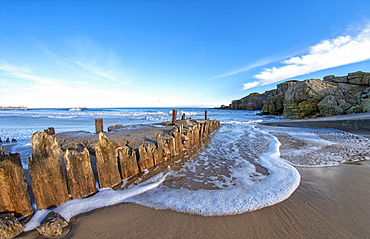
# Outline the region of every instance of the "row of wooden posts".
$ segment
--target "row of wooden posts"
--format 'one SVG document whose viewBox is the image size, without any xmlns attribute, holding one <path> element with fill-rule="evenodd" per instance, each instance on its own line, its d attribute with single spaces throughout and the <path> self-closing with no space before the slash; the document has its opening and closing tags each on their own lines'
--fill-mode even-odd
<svg viewBox="0 0 370 239">
<path fill-rule="evenodd" d="M 95 119 L 95 130 L 97 134 L 104 131 L 103 120 L 104 119 Z M 171 121 L 173 125 L 176 123 L 177 119 L 177 110 L 175 109 L 173 110 L 172 111 L 172 121 Z M 205 110 L 205 120 L 208 120 L 208 112 L 209 111 Z M 185 120 L 186 116 L 186 115 L 184 112 L 181 117 L 181 120 Z M 49 129 L 50 131 L 50 128 Z"/>
<path fill-rule="evenodd" d="M 95 148 L 95 156 L 90 154 L 86 148 L 79 152 L 67 150 L 63 153 L 55 137 L 47 132 L 37 132 L 31 137 L 32 157 L 28 161 L 28 172 L 23 170 L 19 153 L 11 154 L 0 154 L 0 213 L 13 213 L 18 217 L 25 216 L 34 212 L 31 202 L 31 194 L 38 209 L 45 209 L 57 206 L 71 199 L 81 198 L 97 193 L 96 178 L 100 188 L 112 187 L 118 184 L 124 179 L 144 171 L 178 154 L 215 129 L 220 125 L 219 121 L 206 120 L 201 123 L 195 123 L 191 126 L 179 125 L 170 139 L 162 139 L 160 134 L 157 135 L 156 144 L 150 143 L 144 144 L 135 149 L 124 146 L 116 147 L 108 139 L 103 132 L 99 132 L 99 141 Z M 96 159 L 96 169 L 90 163 Z M 26 175 L 30 176 L 29 185 L 26 179 Z"/>
</svg>

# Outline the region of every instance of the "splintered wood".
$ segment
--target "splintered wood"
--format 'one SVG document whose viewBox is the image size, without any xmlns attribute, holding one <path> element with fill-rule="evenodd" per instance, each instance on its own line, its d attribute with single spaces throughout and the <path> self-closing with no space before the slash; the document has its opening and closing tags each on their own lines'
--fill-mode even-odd
<svg viewBox="0 0 370 239">
<path fill-rule="evenodd" d="M 67 187 L 62 168 L 62 162 L 60 156 L 60 149 L 59 145 L 54 137 L 44 132 L 37 132 L 31 137 L 32 156 L 32 160 L 29 160 L 29 172 L 31 179 L 31 184 L 38 210 L 39 209 L 46 209 L 57 206 L 69 200 Z"/>
</svg>

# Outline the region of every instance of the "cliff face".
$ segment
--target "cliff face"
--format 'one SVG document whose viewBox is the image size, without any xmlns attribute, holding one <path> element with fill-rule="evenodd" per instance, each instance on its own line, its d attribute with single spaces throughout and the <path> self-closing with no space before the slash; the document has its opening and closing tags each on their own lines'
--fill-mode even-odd
<svg viewBox="0 0 370 239">
<path fill-rule="evenodd" d="M 280 115 L 283 113 L 284 107 L 284 100 L 285 94 L 289 87 L 299 83 L 299 81 L 288 81 L 277 85 L 277 89 L 275 94 L 271 94 L 267 99 L 265 105 L 264 103 L 263 107 L 261 111 L 261 114 L 275 115 Z"/>
<path fill-rule="evenodd" d="M 239 100 L 233 100 L 229 107 L 229 109 L 236 110 L 249 110 L 253 111 L 257 110 L 261 110 L 266 102 L 267 98 L 271 95 L 275 94 L 276 90 L 272 90 L 270 91 L 266 91 L 266 92 L 262 94 L 258 93 L 252 93 L 249 95 Z"/>
<path fill-rule="evenodd" d="M 324 80 L 316 79 L 310 79 L 302 81 L 288 81 L 277 85 L 277 89 L 266 92 L 262 94 L 254 93 L 247 96 L 239 100 L 233 101 L 229 108 L 234 109 L 261 110 L 261 114 L 272 115 L 281 115 L 286 118 L 303 118 L 321 116 L 326 116 L 366 112 L 370 112 L 370 73 L 358 71 L 359 72 L 350 73 L 346 76 L 337 77 L 332 75 L 324 77 Z"/>
</svg>

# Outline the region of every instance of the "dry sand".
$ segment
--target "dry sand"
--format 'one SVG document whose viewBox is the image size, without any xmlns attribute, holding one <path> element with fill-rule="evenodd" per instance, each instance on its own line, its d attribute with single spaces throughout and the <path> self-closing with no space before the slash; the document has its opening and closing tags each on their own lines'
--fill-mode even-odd
<svg viewBox="0 0 370 239">
<path fill-rule="evenodd" d="M 175 212 L 170 210 L 158 210 L 134 204 L 122 204 L 100 209 L 80 215 L 72 219 L 63 236 L 58 238 L 193 238 L 370 238 L 370 161 L 363 161 L 355 164 L 343 164 L 336 167 L 314 168 L 298 168 L 302 178 L 301 184 L 291 197 L 278 204 L 252 212 L 231 216 L 206 217 Z M 35 231 L 21 234 L 18 238 L 43 238 Z M 362 136 L 370 135 L 368 131 L 361 131 Z"/>
</svg>

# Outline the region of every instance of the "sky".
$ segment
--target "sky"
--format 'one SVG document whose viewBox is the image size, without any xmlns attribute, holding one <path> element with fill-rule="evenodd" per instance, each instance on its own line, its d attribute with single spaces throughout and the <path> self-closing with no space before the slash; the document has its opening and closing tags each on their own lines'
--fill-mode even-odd
<svg viewBox="0 0 370 239">
<path fill-rule="evenodd" d="M 24 106 L 32 108 L 76 107 L 213 107 L 230 104 L 232 100 L 239 99 L 253 92 L 262 92 L 276 88 L 276 84 L 289 80 L 321 79 L 328 74 L 340 76 L 357 71 L 370 71 L 370 0 L 319 0 L 301 1 L 233 0 L 227 1 L 211 0 L 124 0 L 120 1 L 76 0 L 53 1 L 41 0 L 0 0 L 0 106 Z"/>
</svg>

